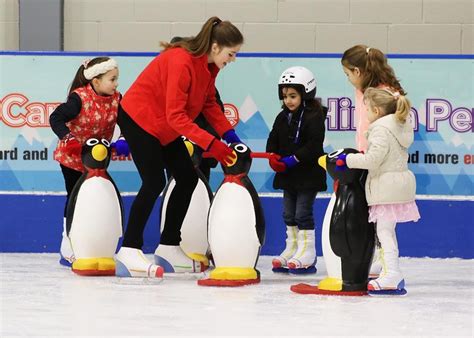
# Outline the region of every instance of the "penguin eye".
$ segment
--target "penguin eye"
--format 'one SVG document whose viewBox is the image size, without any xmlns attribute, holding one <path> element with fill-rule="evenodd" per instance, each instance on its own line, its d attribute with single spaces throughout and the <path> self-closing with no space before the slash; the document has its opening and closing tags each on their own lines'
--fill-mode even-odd
<svg viewBox="0 0 474 338">
<path fill-rule="evenodd" d="M 243 144 L 239 144 L 234 147 L 234 148 L 237 152 L 241 153 L 245 153 L 248 149 L 249 148 L 245 145 Z"/>
<path fill-rule="evenodd" d="M 104 139 L 102 139 L 101 142 L 103 144 L 107 147 L 111 146 L 110 145 L 110 142 L 108 140 Z"/>
<path fill-rule="evenodd" d="M 328 153 L 328 158 L 334 158 L 336 157 L 344 151 L 344 149 L 340 149 L 336 150 L 332 152 L 329 155 Z"/>
<path fill-rule="evenodd" d="M 90 138 L 92 139 L 88 139 L 86 142 L 86 145 L 91 146 L 93 146 L 99 143 L 99 140 L 94 138 Z"/>
</svg>

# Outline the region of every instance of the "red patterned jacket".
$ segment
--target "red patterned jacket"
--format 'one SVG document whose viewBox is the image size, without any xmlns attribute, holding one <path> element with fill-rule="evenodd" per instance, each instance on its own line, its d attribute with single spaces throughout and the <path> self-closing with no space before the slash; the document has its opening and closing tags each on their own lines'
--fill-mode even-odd
<svg viewBox="0 0 474 338">
<path fill-rule="evenodd" d="M 118 92 L 111 96 L 101 96 L 97 94 L 90 85 L 76 89 L 74 93 L 78 94 L 81 100 L 81 110 L 75 118 L 66 123 L 66 125 L 79 143 L 84 144 L 86 140 L 92 137 L 104 138 L 110 141 L 115 127 L 117 118 L 118 106 L 120 99 L 120 93 Z M 63 151 L 62 148 L 65 145 L 63 141 L 59 140 L 56 150 L 54 152 L 54 159 L 65 166 L 78 171 L 85 172 L 80 156 L 72 156 Z"/>
</svg>

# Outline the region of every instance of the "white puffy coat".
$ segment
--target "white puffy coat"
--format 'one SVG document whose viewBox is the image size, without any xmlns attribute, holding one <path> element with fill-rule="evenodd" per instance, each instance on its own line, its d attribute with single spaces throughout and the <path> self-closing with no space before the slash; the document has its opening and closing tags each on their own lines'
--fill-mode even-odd
<svg viewBox="0 0 474 338">
<path fill-rule="evenodd" d="M 416 190 L 416 183 L 414 174 L 408 168 L 408 147 L 414 142 L 414 134 L 413 129 L 409 121 L 403 124 L 398 122 L 394 114 L 390 114 L 380 118 L 373 122 L 369 127 L 367 135 L 368 137 L 368 149 L 366 154 L 348 154 L 346 160 L 347 166 L 350 168 L 368 169 L 368 175 L 365 188 L 368 205 L 404 203 L 414 201 Z"/>
</svg>

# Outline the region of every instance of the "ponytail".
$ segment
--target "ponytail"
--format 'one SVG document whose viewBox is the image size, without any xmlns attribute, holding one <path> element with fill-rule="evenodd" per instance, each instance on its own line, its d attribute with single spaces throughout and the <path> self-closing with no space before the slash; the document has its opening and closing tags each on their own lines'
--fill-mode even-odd
<svg viewBox="0 0 474 338">
<path fill-rule="evenodd" d="M 395 116 L 399 122 L 404 123 L 405 123 L 410 112 L 411 106 L 410 101 L 403 95 L 399 95 L 397 101 Z"/>
<path fill-rule="evenodd" d="M 406 95 L 406 93 L 401 86 L 399 81 L 396 77 L 393 68 L 388 64 L 386 56 L 377 48 L 371 48 L 365 45 L 356 45 L 345 51 L 341 60 L 342 65 L 352 71 L 356 68 L 360 69 L 362 79 L 361 89 L 363 93 L 368 87 L 377 87 L 383 85 L 385 85 L 397 91 L 402 95 Z"/>
<path fill-rule="evenodd" d="M 405 123 L 410 112 L 411 106 L 410 101 L 403 95 L 397 91 L 393 92 L 388 89 L 384 89 L 368 87 L 364 93 L 364 100 L 367 101 L 371 108 L 377 107 L 382 111 L 384 115 L 395 114 L 396 119 L 401 123 Z"/>
<path fill-rule="evenodd" d="M 180 47 L 185 49 L 195 56 L 201 56 L 210 52 L 213 42 L 217 43 L 221 47 L 232 47 L 243 44 L 244 40 L 242 35 L 238 28 L 228 21 L 223 21 L 215 16 L 210 18 L 205 22 L 200 31 L 195 37 L 187 37 L 173 43 L 161 42 L 160 45 L 164 51 L 171 48 Z"/>
</svg>

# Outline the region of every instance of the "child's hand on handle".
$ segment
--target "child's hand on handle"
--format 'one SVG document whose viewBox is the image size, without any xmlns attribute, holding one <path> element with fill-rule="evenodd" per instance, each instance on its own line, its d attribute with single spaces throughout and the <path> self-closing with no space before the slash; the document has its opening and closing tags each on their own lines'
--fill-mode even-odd
<svg viewBox="0 0 474 338">
<path fill-rule="evenodd" d="M 279 172 L 284 172 L 286 169 L 286 167 L 284 163 L 280 162 L 280 155 L 272 153 L 270 158 L 269 159 L 269 164 L 272 169 L 273 170 L 278 173 Z"/>
<path fill-rule="evenodd" d="M 295 155 L 290 155 L 292 156 L 287 156 L 280 159 L 280 161 L 284 163 L 285 167 L 288 169 L 293 167 L 297 165 L 299 162 Z"/>
<path fill-rule="evenodd" d="M 231 164 L 236 160 L 236 156 L 234 153 L 231 148 L 230 148 L 222 142 L 217 139 L 214 139 L 211 143 L 207 151 L 217 160 L 223 165 L 228 166 L 226 165 Z"/>
<path fill-rule="evenodd" d="M 111 146 L 114 150 L 115 149 L 117 155 L 120 156 L 128 156 L 130 153 L 128 143 L 123 136 L 120 136 L 118 140 L 117 138 L 117 141 L 112 143 Z"/>
<path fill-rule="evenodd" d="M 347 169 L 348 168 L 346 162 L 346 160 L 347 154 L 341 153 L 343 154 L 338 155 L 337 157 L 336 164 L 336 168 L 334 168 L 338 171 L 343 171 Z"/>
<path fill-rule="evenodd" d="M 81 156 L 82 146 L 77 140 L 74 136 L 73 134 L 69 133 L 61 140 L 61 147 L 62 151 L 70 156 L 74 157 L 75 156 Z"/>
</svg>

